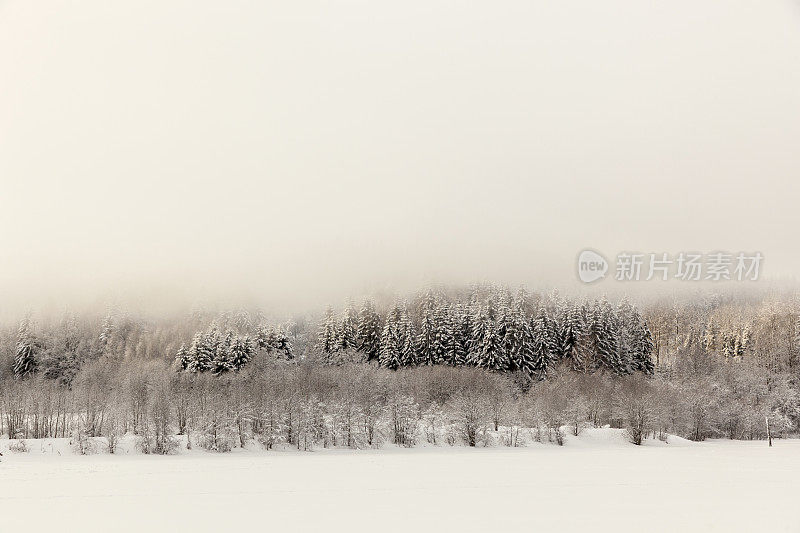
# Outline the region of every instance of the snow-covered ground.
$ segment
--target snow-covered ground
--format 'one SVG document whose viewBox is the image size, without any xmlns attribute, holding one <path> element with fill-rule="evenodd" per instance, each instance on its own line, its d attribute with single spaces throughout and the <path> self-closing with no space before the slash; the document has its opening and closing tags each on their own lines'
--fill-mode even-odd
<svg viewBox="0 0 800 533">
<path fill-rule="evenodd" d="M 667 444 L 649 440 L 642 448 L 627 444 L 619 430 L 597 429 L 569 438 L 565 446 L 539 445 L 515 449 L 498 447 L 477 449 L 441 447 L 366 451 L 326 450 L 305 453 L 240 450 L 223 455 L 197 451 L 166 457 L 134 454 L 78 456 L 68 453 L 64 441 L 29 441 L 29 453 L 7 453 L 8 440 L 0 442 L 4 455 L 0 468 L 0 531 L 235 531 L 245 527 L 249 531 L 690 531 L 800 531 L 796 505 L 800 486 L 800 440 L 777 441 L 772 449 L 764 442 L 715 441 L 695 444 L 674 438 Z"/>
</svg>

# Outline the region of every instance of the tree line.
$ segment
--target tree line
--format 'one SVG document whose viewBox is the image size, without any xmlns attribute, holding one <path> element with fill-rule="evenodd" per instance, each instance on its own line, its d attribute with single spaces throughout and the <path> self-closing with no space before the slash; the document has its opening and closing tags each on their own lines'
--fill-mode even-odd
<svg viewBox="0 0 800 533">
<path fill-rule="evenodd" d="M 634 442 L 671 433 L 698 440 L 710 437 L 763 438 L 769 427 L 777 436 L 796 433 L 800 421 L 799 376 L 800 328 L 794 299 L 735 295 L 646 302 L 642 308 L 625 301 L 571 301 L 556 294 L 531 294 L 490 286 L 425 290 L 404 300 L 369 299 L 356 311 L 351 304 L 317 317 L 302 314 L 284 322 L 271 321 L 257 311 L 195 311 L 180 317 L 146 319 L 113 308 L 102 317 L 67 315 L 46 321 L 30 318 L 0 328 L 0 433 L 12 438 L 69 437 L 79 443 L 100 437 L 112 447 L 122 434 L 134 435 L 151 454 L 173 451 L 180 434 L 189 443 L 222 451 L 251 443 L 309 448 L 320 446 L 372 447 L 390 443 L 410 446 L 424 442 L 482 445 L 535 440 L 563 441 L 565 428 L 575 432 L 605 424 L 627 428 Z"/>
<path fill-rule="evenodd" d="M 326 362 L 333 363 L 341 359 L 375 361 L 385 368 L 393 369 L 423 365 L 473 366 L 499 372 L 519 372 L 532 379 L 544 379 L 557 365 L 583 372 L 603 370 L 623 375 L 639 372 L 652 375 L 654 367 L 651 357 L 653 344 L 651 332 L 637 308 L 625 299 L 614 307 L 605 299 L 592 302 L 571 302 L 554 294 L 546 298 L 529 296 L 523 289 L 512 296 L 507 288 L 477 287 L 467 294 L 448 295 L 443 291 L 430 290 L 417 297 L 414 305 L 395 301 L 384 316 L 380 316 L 372 300 L 366 300 L 357 314 L 350 304 L 338 315 L 329 307 L 319 329 L 317 346 Z"/>
</svg>

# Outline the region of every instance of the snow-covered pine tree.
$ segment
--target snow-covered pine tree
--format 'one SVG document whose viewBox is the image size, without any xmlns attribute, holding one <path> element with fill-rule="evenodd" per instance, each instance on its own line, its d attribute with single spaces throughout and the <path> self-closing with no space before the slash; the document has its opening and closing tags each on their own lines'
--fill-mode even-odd
<svg viewBox="0 0 800 533">
<path fill-rule="evenodd" d="M 318 342 L 317 347 L 324 354 L 330 354 L 336 351 L 339 345 L 338 338 L 339 337 L 335 314 L 333 308 L 329 306 L 326 311 L 325 316 L 320 326 L 318 337 Z"/>
<path fill-rule="evenodd" d="M 471 323 L 471 336 L 468 343 L 468 364 L 476 366 L 482 366 L 482 355 L 484 340 L 489 329 L 493 329 L 493 324 L 491 324 L 484 306 L 479 303 L 473 305 Z"/>
<path fill-rule="evenodd" d="M 482 368 L 498 371 L 508 370 L 509 366 L 508 356 L 504 349 L 503 339 L 497 326 L 497 310 L 493 298 L 489 298 L 485 307 L 481 307 L 475 320 L 473 329 L 475 333 L 473 340 L 475 347 L 471 351 L 472 364 Z"/>
<path fill-rule="evenodd" d="M 370 361 L 378 358 L 381 340 L 381 331 L 380 318 L 372 301 L 366 298 L 358 316 L 358 327 L 357 332 L 359 349 L 366 355 L 366 360 Z"/>
<path fill-rule="evenodd" d="M 637 344 L 638 330 L 641 326 L 638 312 L 625 298 L 617 305 L 616 316 L 618 347 L 619 366 L 621 374 L 630 374 L 633 370 L 634 362 L 637 357 L 636 352 L 638 348 Z"/>
<path fill-rule="evenodd" d="M 252 342 L 249 337 L 236 335 L 232 340 L 228 349 L 230 362 L 232 370 L 237 371 L 241 370 L 251 359 L 254 352 L 254 347 Z"/>
<path fill-rule="evenodd" d="M 579 351 L 578 343 L 584 327 L 581 317 L 581 312 L 580 308 L 576 303 L 565 307 L 562 317 L 560 340 L 561 344 L 560 351 L 561 357 L 566 360 L 570 368 L 577 370 L 582 367 L 581 359 L 581 355 Z"/>
<path fill-rule="evenodd" d="M 196 332 L 187 351 L 186 358 L 186 370 L 193 373 L 200 372 L 202 371 L 200 362 L 198 358 L 200 351 L 200 346 L 202 342 L 202 332 Z"/>
<path fill-rule="evenodd" d="M 595 310 L 596 315 L 594 324 L 596 339 L 596 356 L 600 367 L 618 374 L 622 374 L 626 373 L 626 368 L 619 354 L 619 346 L 617 318 L 613 308 L 607 300 L 604 299 L 596 305 Z"/>
<path fill-rule="evenodd" d="M 380 365 L 390 369 L 396 369 L 400 366 L 401 360 L 401 349 L 399 332 L 402 313 L 400 305 L 396 304 L 388 314 L 386 318 L 382 332 L 379 359 Z"/>
<path fill-rule="evenodd" d="M 25 317 L 20 324 L 18 330 L 14 361 L 12 370 L 15 375 L 21 377 L 25 377 L 31 375 L 37 371 L 37 362 L 36 358 L 37 352 L 37 344 L 31 331 L 30 322 L 29 317 Z"/>
<path fill-rule="evenodd" d="M 644 373 L 650 375 L 654 373 L 655 369 L 652 357 L 654 346 L 651 332 L 645 321 L 640 319 L 639 324 L 636 330 L 635 339 L 636 349 L 633 364 L 633 369 Z"/>
<path fill-rule="evenodd" d="M 176 354 L 175 363 L 180 370 L 184 371 L 188 370 L 191 362 L 190 351 L 183 342 L 179 348 Z"/>
<path fill-rule="evenodd" d="M 572 368 L 577 371 L 585 374 L 593 371 L 597 369 L 597 332 L 599 329 L 595 323 L 595 318 L 594 307 L 585 302 L 574 308 L 577 315 L 573 316 L 572 322 L 576 325 L 575 330 L 577 333 L 571 357 L 572 361 Z"/>
<path fill-rule="evenodd" d="M 404 306 L 401 317 L 399 328 L 399 341 L 401 355 L 400 362 L 401 366 L 407 367 L 414 366 L 419 363 L 418 353 L 416 346 L 416 338 L 413 323 L 407 309 Z"/>
<path fill-rule="evenodd" d="M 250 314 L 246 309 L 240 308 L 234 312 L 232 317 L 230 319 L 231 323 L 235 329 L 239 332 L 250 332 L 253 328 L 253 323 L 252 318 Z"/>
<path fill-rule="evenodd" d="M 547 308 L 541 305 L 536 315 L 532 320 L 531 325 L 531 364 L 532 370 L 531 374 L 538 379 L 544 379 L 555 360 L 554 348 L 555 342 L 551 335 L 553 327 L 549 318 Z"/>
<path fill-rule="evenodd" d="M 740 340 L 737 352 L 737 357 L 743 357 L 749 348 L 751 340 L 751 325 L 747 321 L 741 329 Z"/>
<path fill-rule="evenodd" d="M 434 343 L 434 358 L 437 363 L 445 363 L 453 365 L 455 361 L 455 324 L 453 320 L 453 315 L 448 304 L 439 303 L 434 313 L 435 332 Z"/>
<path fill-rule="evenodd" d="M 625 299 L 619 305 L 617 311 L 617 317 L 619 345 L 618 349 L 623 373 L 629 373 L 635 371 L 640 371 L 648 374 L 652 373 L 654 369 L 651 357 L 653 346 L 652 337 L 638 310 Z"/>
<path fill-rule="evenodd" d="M 472 320 L 470 315 L 461 304 L 457 304 L 451 307 L 451 319 L 453 337 L 452 350 L 452 354 L 449 358 L 452 364 L 457 366 L 466 365 L 469 351 L 469 344 L 472 334 Z"/>
<path fill-rule="evenodd" d="M 291 340 L 284 327 L 278 328 L 261 324 L 256 331 L 255 347 L 265 350 L 268 353 L 275 351 L 282 353 L 285 358 L 289 360 L 293 359 L 293 348 Z"/>
<path fill-rule="evenodd" d="M 524 299 L 518 298 L 515 302 L 511 315 L 512 319 L 510 328 L 507 332 L 507 344 L 509 351 L 509 357 L 512 369 L 520 371 L 529 376 L 534 375 L 534 354 L 533 335 L 530 324 L 525 309 Z"/>
<path fill-rule="evenodd" d="M 101 327 L 101 331 L 99 337 L 100 343 L 104 350 L 108 347 L 116 330 L 115 310 L 112 308 L 105 316 Z"/>
<path fill-rule="evenodd" d="M 436 299 L 432 291 L 428 290 L 421 303 L 419 309 L 421 321 L 419 331 L 416 338 L 419 364 L 434 365 L 437 361 L 437 356 L 435 343 L 437 323 L 435 323 Z"/>
<path fill-rule="evenodd" d="M 212 372 L 217 375 L 234 370 L 232 358 L 231 347 L 233 343 L 234 337 L 233 333 L 229 330 L 224 334 L 226 335 L 217 338 L 215 344 L 215 351 L 212 366 Z"/>
<path fill-rule="evenodd" d="M 455 312 L 458 320 L 457 325 L 459 335 L 456 337 L 459 342 L 454 349 L 457 356 L 454 363 L 458 366 L 470 364 L 470 355 L 474 342 L 475 331 L 474 330 L 474 314 L 469 306 L 458 305 Z"/>
<path fill-rule="evenodd" d="M 213 369 L 217 351 L 220 340 L 220 333 L 215 323 L 211 327 L 206 333 L 199 332 L 195 335 L 190 351 L 193 356 L 190 365 L 190 371 L 197 372 L 205 372 Z"/>
<path fill-rule="evenodd" d="M 514 370 L 511 354 L 513 347 L 515 334 L 512 309 L 507 294 L 501 294 L 499 299 L 498 308 L 498 313 L 496 325 L 497 334 L 500 340 L 502 350 L 508 359 L 508 370 Z"/>
<path fill-rule="evenodd" d="M 549 296 L 546 303 L 546 308 L 548 320 L 549 334 L 552 347 L 552 356 L 555 361 L 559 361 L 566 356 L 564 336 L 567 319 L 568 308 L 557 289 L 554 289 Z"/>
<path fill-rule="evenodd" d="M 342 350 L 354 349 L 358 349 L 357 332 L 358 325 L 356 314 L 351 305 L 348 304 L 345 308 L 337 331 L 338 335 L 337 340 L 338 348 Z"/>
</svg>

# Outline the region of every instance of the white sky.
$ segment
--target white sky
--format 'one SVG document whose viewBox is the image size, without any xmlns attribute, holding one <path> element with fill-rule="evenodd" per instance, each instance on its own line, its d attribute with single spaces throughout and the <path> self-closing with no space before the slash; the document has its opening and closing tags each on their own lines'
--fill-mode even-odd
<svg viewBox="0 0 800 533">
<path fill-rule="evenodd" d="M 789 278 L 800 266 L 796 237 L 800 215 L 800 4 L 795 0 L 539 0 L 464 2 L 434 0 L 354 1 L 0 0 L 0 306 L 62 305 L 122 294 L 162 299 L 248 295 L 262 302 L 323 301 L 373 287 L 406 286 L 433 279 L 466 282 L 484 278 L 531 284 L 572 279 L 575 254 L 586 246 L 605 251 L 759 250 L 765 254 L 765 275 Z"/>
</svg>

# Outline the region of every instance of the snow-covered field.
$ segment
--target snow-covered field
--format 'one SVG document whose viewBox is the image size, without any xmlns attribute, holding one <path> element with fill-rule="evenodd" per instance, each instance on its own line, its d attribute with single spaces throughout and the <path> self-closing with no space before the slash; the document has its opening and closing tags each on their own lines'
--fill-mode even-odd
<svg viewBox="0 0 800 533">
<path fill-rule="evenodd" d="M 541 445 L 513 449 L 499 447 L 479 449 L 440 447 L 367 451 L 265 452 L 240 450 L 224 455 L 196 451 L 165 457 L 133 454 L 80 456 L 58 452 L 66 443 L 29 441 L 29 453 L 8 453 L 8 441 L 0 441 L 4 455 L 0 468 L 0 531 L 237 531 L 419 531 L 800 531 L 797 502 L 800 485 L 800 440 L 777 441 L 772 449 L 764 442 L 712 441 L 698 444 L 672 438 L 670 444 L 650 441 L 640 448 L 626 443 L 619 430 L 597 429 L 569 439 L 564 447 Z"/>
</svg>

